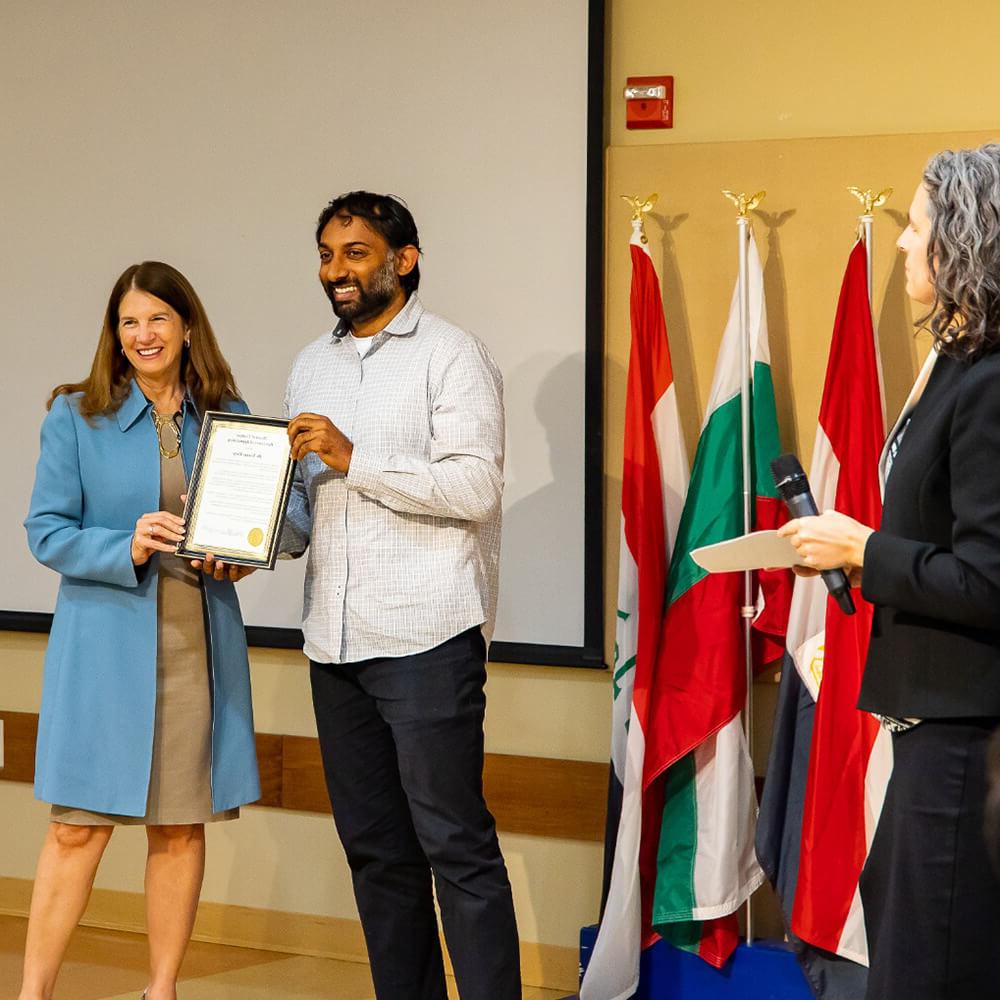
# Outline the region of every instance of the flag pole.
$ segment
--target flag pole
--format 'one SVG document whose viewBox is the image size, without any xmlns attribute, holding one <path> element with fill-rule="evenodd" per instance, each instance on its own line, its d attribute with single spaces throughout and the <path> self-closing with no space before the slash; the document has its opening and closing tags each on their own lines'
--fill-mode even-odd
<svg viewBox="0 0 1000 1000">
<path fill-rule="evenodd" d="M 860 218 L 862 237 L 866 248 L 867 288 L 869 305 L 873 310 L 873 271 L 872 256 L 873 252 L 872 241 L 873 214 L 865 213 Z"/>
<path fill-rule="evenodd" d="M 863 189 L 851 186 L 846 189 L 860 201 L 863 210 L 859 218 L 858 235 L 866 247 L 867 288 L 869 304 L 872 316 L 872 326 L 876 339 L 876 353 L 878 376 L 882 405 L 883 426 L 885 424 L 885 398 L 881 357 L 880 353 L 877 349 L 877 333 L 875 326 L 873 287 L 873 231 L 874 209 L 883 206 L 894 191 L 890 186 L 876 193 L 872 188 Z"/>
<path fill-rule="evenodd" d="M 871 189 L 861 189 L 853 186 L 846 189 L 862 203 L 863 212 L 859 219 L 859 238 L 865 243 L 867 262 L 867 286 L 870 305 L 873 309 L 873 244 L 872 240 L 873 214 L 874 209 L 881 206 L 886 202 L 893 192 L 891 187 L 876 193 Z"/>
<path fill-rule="evenodd" d="M 750 235 L 749 214 L 766 195 L 761 191 L 751 196 L 726 190 L 722 193 L 737 206 L 738 211 L 737 222 L 738 248 L 738 287 L 741 357 L 741 425 L 743 532 L 747 535 L 752 529 L 753 503 L 751 461 L 751 423 L 752 361 L 750 337 L 748 250 Z M 743 627 L 746 691 L 744 714 L 744 729 L 748 750 L 752 746 L 753 694 L 752 622 L 756 611 L 753 596 L 753 580 L 751 571 L 744 571 L 743 600 L 740 611 Z M 746 905 L 745 939 L 748 946 L 753 943 L 753 927 L 751 901 L 748 897 Z"/>
</svg>

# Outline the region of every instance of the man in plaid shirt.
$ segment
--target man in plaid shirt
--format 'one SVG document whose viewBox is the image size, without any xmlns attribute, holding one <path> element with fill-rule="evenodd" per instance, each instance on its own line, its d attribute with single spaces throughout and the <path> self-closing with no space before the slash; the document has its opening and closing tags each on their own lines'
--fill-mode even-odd
<svg viewBox="0 0 1000 1000">
<path fill-rule="evenodd" d="M 319 276 L 339 323 L 300 353 L 290 375 L 285 404 L 293 456 L 299 463 L 281 548 L 296 555 L 308 549 L 303 623 L 319 737 L 335 821 L 348 857 L 378 1000 L 446 1000 L 446 989 L 431 876 L 462 1000 L 517 1000 L 521 997 L 517 932 L 508 876 L 482 790 L 485 659 L 496 607 L 504 437 L 501 375 L 482 342 L 424 309 L 418 298 L 420 244 L 414 220 L 401 200 L 354 191 L 330 202 L 318 221 Z"/>
</svg>

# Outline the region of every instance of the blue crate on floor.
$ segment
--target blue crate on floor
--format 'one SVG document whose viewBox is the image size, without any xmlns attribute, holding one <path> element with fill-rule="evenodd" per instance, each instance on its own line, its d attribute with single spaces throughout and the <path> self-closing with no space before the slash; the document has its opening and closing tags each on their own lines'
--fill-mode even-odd
<svg viewBox="0 0 1000 1000">
<path fill-rule="evenodd" d="M 723 970 L 715 969 L 696 956 L 671 946 L 661 940 L 643 952 L 640 967 L 640 986 L 633 1000 L 812 1000 L 813 995 L 794 955 L 788 946 L 778 942 L 759 941 L 751 947 L 741 944 Z M 586 969 L 598 931 L 596 926 L 581 928 L 580 943 L 581 970 Z"/>
</svg>

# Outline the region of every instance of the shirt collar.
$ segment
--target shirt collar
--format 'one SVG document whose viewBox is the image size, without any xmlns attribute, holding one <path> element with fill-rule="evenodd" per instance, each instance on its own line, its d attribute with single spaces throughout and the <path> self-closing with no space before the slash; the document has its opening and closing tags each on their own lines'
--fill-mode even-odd
<svg viewBox="0 0 1000 1000">
<path fill-rule="evenodd" d="M 424 308 L 416 293 L 412 293 L 401 310 L 392 318 L 382 332 L 397 336 L 409 335 L 416 331 L 419 321 L 424 312 Z M 342 340 L 350 331 L 346 322 L 341 319 L 331 333 L 332 338 L 336 341 Z"/>
<path fill-rule="evenodd" d="M 117 418 L 121 430 L 126 431 L 142 417 L 152 405 L 143 393 L 134 379 L 130 380 L 130 388 L 129 393 L 117 411 Z M 198 409 L 189 389 L 185 386 L 185 396 L 182 402 L 182 412 L 189 407 L 194 416 L 200 419 Z"/>
</svg>

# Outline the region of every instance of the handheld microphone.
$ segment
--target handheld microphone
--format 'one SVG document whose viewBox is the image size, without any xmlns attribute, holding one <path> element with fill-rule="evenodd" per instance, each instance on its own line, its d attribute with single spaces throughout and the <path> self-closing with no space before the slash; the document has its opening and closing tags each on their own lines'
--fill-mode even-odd
<svg viewBox="0 0 1000 1000">
<path fill-rule="evenodd" d="M 818 515 L 818 510 L 810 489 L 808 480 L 798 459 L 793 454 L 785 454 L 777 458 L 770 463 L 773 478 L 778 492 L 792 518 Z M 829 593 L 833 596 L 843 613 L 849 615 L 854 614 L 856 609 L 850 592 L 850 585 L 846 574 L 843 569 L 822 570 L 821 575 Z"/>
</svg>

